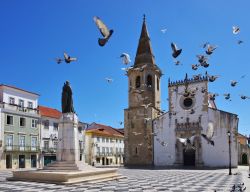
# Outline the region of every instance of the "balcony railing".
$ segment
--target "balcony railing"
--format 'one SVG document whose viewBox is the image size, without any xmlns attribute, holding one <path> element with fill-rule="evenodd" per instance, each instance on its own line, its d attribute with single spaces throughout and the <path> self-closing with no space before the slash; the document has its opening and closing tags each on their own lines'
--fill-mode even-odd
<svg viewBox="0 0 250 192">
<path fill-rule="evenodd" d="M 23 107 L 19 105 L 15 104 L 5 103 L 6 102 L 1 102 L 0 105 L 1 107 L 7 109 L 14 110 L 22 112 L 33 113 L 38 114 L 38 109 L 36 108 Z"/>
<path fill-rule="evenodd" d="M 40 151 L 40 147 L 38 146 L 28 146 L 12 145 L 7 145 L 5 146 L 4 147 L 4 151 L 7 152 L 15 152 L 13 151 L 20 152 L 38 152 Z"/>
<path fill-rule="evenodd" d="M 58 149 L 54 148 L 48 148 L 44 147 L 46 148 L 42 148 L 42 153 L 56 153 L 56 150 Z"/>
<path fill-rule="evenodd" d="M 124 155 L 124 152 L 96 152 L 96 156 L 119 156 Z"/>
</svg>

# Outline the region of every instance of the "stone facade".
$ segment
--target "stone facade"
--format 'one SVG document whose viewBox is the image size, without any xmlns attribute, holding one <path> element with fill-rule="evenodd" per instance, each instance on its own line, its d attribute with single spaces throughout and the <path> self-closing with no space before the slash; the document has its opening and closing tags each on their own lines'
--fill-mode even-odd
<svg viewBox="0 0 250 192">
<path fill-rule="evenodd" d="M 250 136 L 248 139 L 248 137 L 241 134 L 238 134 L 237 138 L 238 140 L 238 164 L 241 165 L 250 165 L 250 158 L 249 160 L 250 154 Z"/>
<path fill-rule="evenodd" d="M 124 128 L 125 140 L 125 166 L 136 165 L 152 165 L 153 161 L 153 157 L 152 128 L 152 119 L 156 118 L 160 113 L 160 78 L 162 74 L 161 71 L 155 63 L 155 61 L 151 46 L 150 40 L 147 29 L 146 25 L 145 18 L 144 19 L 140 37 L 135 60 L 133 68 L 128 71 L 129 99 L 129 107 L 125 111 L 124 118 L 124 122 L 125 130 Z"/>
<path fill-rule="evenodd" d="M 227 133 L 229 130 L 231 134 L 230 142 L 231 140 L 231 158 L 233 167 L 237 167 L 238 156 L 237 155 L 237 143 L 238 121 L 237 115 L 216 109 L 214 102 L 209 101 L 208 91 L 208 82 L 206 77 L 203 77 L 196 80 L 187 78 L 187 75 L 184 81 L 172 82 L 169 81 L 169 112 L 168 112 L 154 120 L 154 131 L 156 135 L 154 139 L 154 164 L 157 166 L 179 166 L 188 165 L 214 167 L 228 167 L 229 163 L 229 141 Z M 194 150 L 187 152 L 182 143 L 178 141 L 177 137 L 186 138 L 193 136 L 191 135 L 196 135 L 194 142 Z M 200 134 L 205 134 L 209 123 L 214 127 L 214 146 L 208 143 Z M 163 146 L 161 142 L 166 142 L 168 146 Z M 189 90 L 190 94 L 187 96 L 185 90 Z"/>
</svg>

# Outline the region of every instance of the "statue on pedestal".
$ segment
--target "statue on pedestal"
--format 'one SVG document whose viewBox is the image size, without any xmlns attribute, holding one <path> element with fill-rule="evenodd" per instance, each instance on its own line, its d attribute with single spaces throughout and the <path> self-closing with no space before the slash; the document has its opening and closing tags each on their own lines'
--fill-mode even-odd
<svg viewBox="0 0 250 192">
<path fill-rule="evenodd" d="M 72 90 L 70 86 L 69 81 L 66 81 L 66 83 L 64 83 L 62 94 L 62 113 L 75 113 L 73 105 L 73 103 Z"/>
</svg>

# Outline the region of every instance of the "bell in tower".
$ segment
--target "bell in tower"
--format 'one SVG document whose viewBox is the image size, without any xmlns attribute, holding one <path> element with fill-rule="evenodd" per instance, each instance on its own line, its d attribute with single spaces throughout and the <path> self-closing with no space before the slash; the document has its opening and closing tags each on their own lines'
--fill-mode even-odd
<svg viewBox="0 0 250 192">
<path fill-rule="evenodd" d="M 143 21 L 142 28 L 136 55 L 133 67 L 128 72 L 129 98 L 129 104 L 128 109 L 125 109 L 125 115 L 124 119 L 125 125 L 125 166 L 136 165 L 152 165 L 153 161 L 153 145 L 152 120 L 157 117 L 160 113 L 160 79 L 162 74 L 160 69 L 155 63 L 155 59 L 153 54 L 151 45 L 150 40 L 147 29 L 145 15 Z"/>
</svg>

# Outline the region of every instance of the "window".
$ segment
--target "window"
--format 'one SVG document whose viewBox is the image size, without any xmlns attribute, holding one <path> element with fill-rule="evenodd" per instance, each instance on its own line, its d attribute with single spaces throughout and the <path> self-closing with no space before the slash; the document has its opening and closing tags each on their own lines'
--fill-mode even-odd
<svg viewBox="0 0 250 192">
<path fill-rule="evenodd" d="M 138 153 L 138 148 L 136 146 L 135 151 L 136 156 Z"/>
<path fill-rule="evenodd" d="M 58 142 L 59 141 L 54 141 L 53 143 L 55 150 L 57 148 Z M 80 146 L 81 146 L 81 145 L 80 144 Z M 81 150 L 81 147 L 80 148 Z"/>
<path fill-rule="evenodd" d="M 109 138 L 106 138 L 106 142 L 108 143 L 109 142 Z"/>
<path fill-rule="evenodd" d="M 78 132 L 81 133 L 83 129 L 81 126 L 78 126 Z"/>
<path fill-rule="evenodd" d="M 6 144 L 8 146 L 12 146 L 13 144 L 13 135 L 7 135 Z"/>
<path fill-rule="evenodd" d="M 37 144 L 37 137 L 32 137 L 31 140 L 31 150 L 34 150 L 32 151 L 36 150 Z"/>
<path fill-rule="evenodd" d="M 20 147 L 24 147 L 25 145 L 25 136 L 20 136 L 19 139 L 19 145 Z"/>
<path fill-rule="evenodd" d="M 44 120 L 43 123 L 45 129 L 49 129 L 49 120 Z"/>
<path fill-rule="evenodd" d="M 7 125 L 13 125 L 13 116 L 9 115 L 7 115 Z"/>
<path fill-rule="evenodd" d="M 109 147 L 106 147 L 106 152 L 109 153 Z"/>
<path fill-rule="evenodd" d="M 15 99 L 13 97 L 9 97 L 9 104 L 10 104 L 14 105 L 15 103 Z"/>
<path fill-rule="evenodd" d="M 137 76 L 136 79 L 136 88 L 139 88 L 141 83 L 140 80 L 140 76 Z"/>
<path fill-rule="evenodd" d="M 58 123 L 53 123 L 53 129 L 54 131 L 58 131 Z"/>
<path fill-rule="evenodd" d="M 33 128 L 37 128 L 38 120 L 36 119 L 32 119 L 31 122 L 31 127 Z"/>
<path fill-rule="evenodd" d="M 44 141 L 44 148 L 47 149 L 49 148 L 49 141 Z"/>
<path fill-rule="evenodd" d="M 24 127 L 25 125 L 25 121 L 26 119 L 22 117 L 20 117 L 19 125 L 20 127 Z"/>
<path fill-rule="evenodd" d="M 97 142 L 100 142 L 100 137 L 97 137 Z"/>
<path fill-rule="evenodd" d="M 28 102 L 28 108 L 34 109 L 33 108 L 33 102 Z"/>
<path fill-rule="evenodd" d="M 102 147 L 102 152 L 105 152 L 105 147 Z"/>
<path fill-rule="evenodd" d="M 105 138 L 102 138 L 102 142 L 105 142 Z"/>
<path fill-rule="evenodd" d="M 19 99 L 19 106 L 23 108 L 24 106 L 24 100 Z"/>
<path fill-rule="evenodd" d="M 157 89 L 159 92 L 159 78 L 157 78 Z"/>
<path fill-rule="evenodd" d="M 146 83 L 147 87 L 152 87 L 152 77 L 153 76 L 149 75 L 147 77 L 147 85 Z"/>
<path fill-rule="evenodd" d="M 190 98 L 185 98 L 183 102 L 184 106 L 188 108 L 192 106 L 193 102 L 194 101 Z"/>
<path fill-rule="evenodd" d="M 100 147 L 97 147 L 97 153 L 101 152 L 100 151 Z"/>
</svg>

